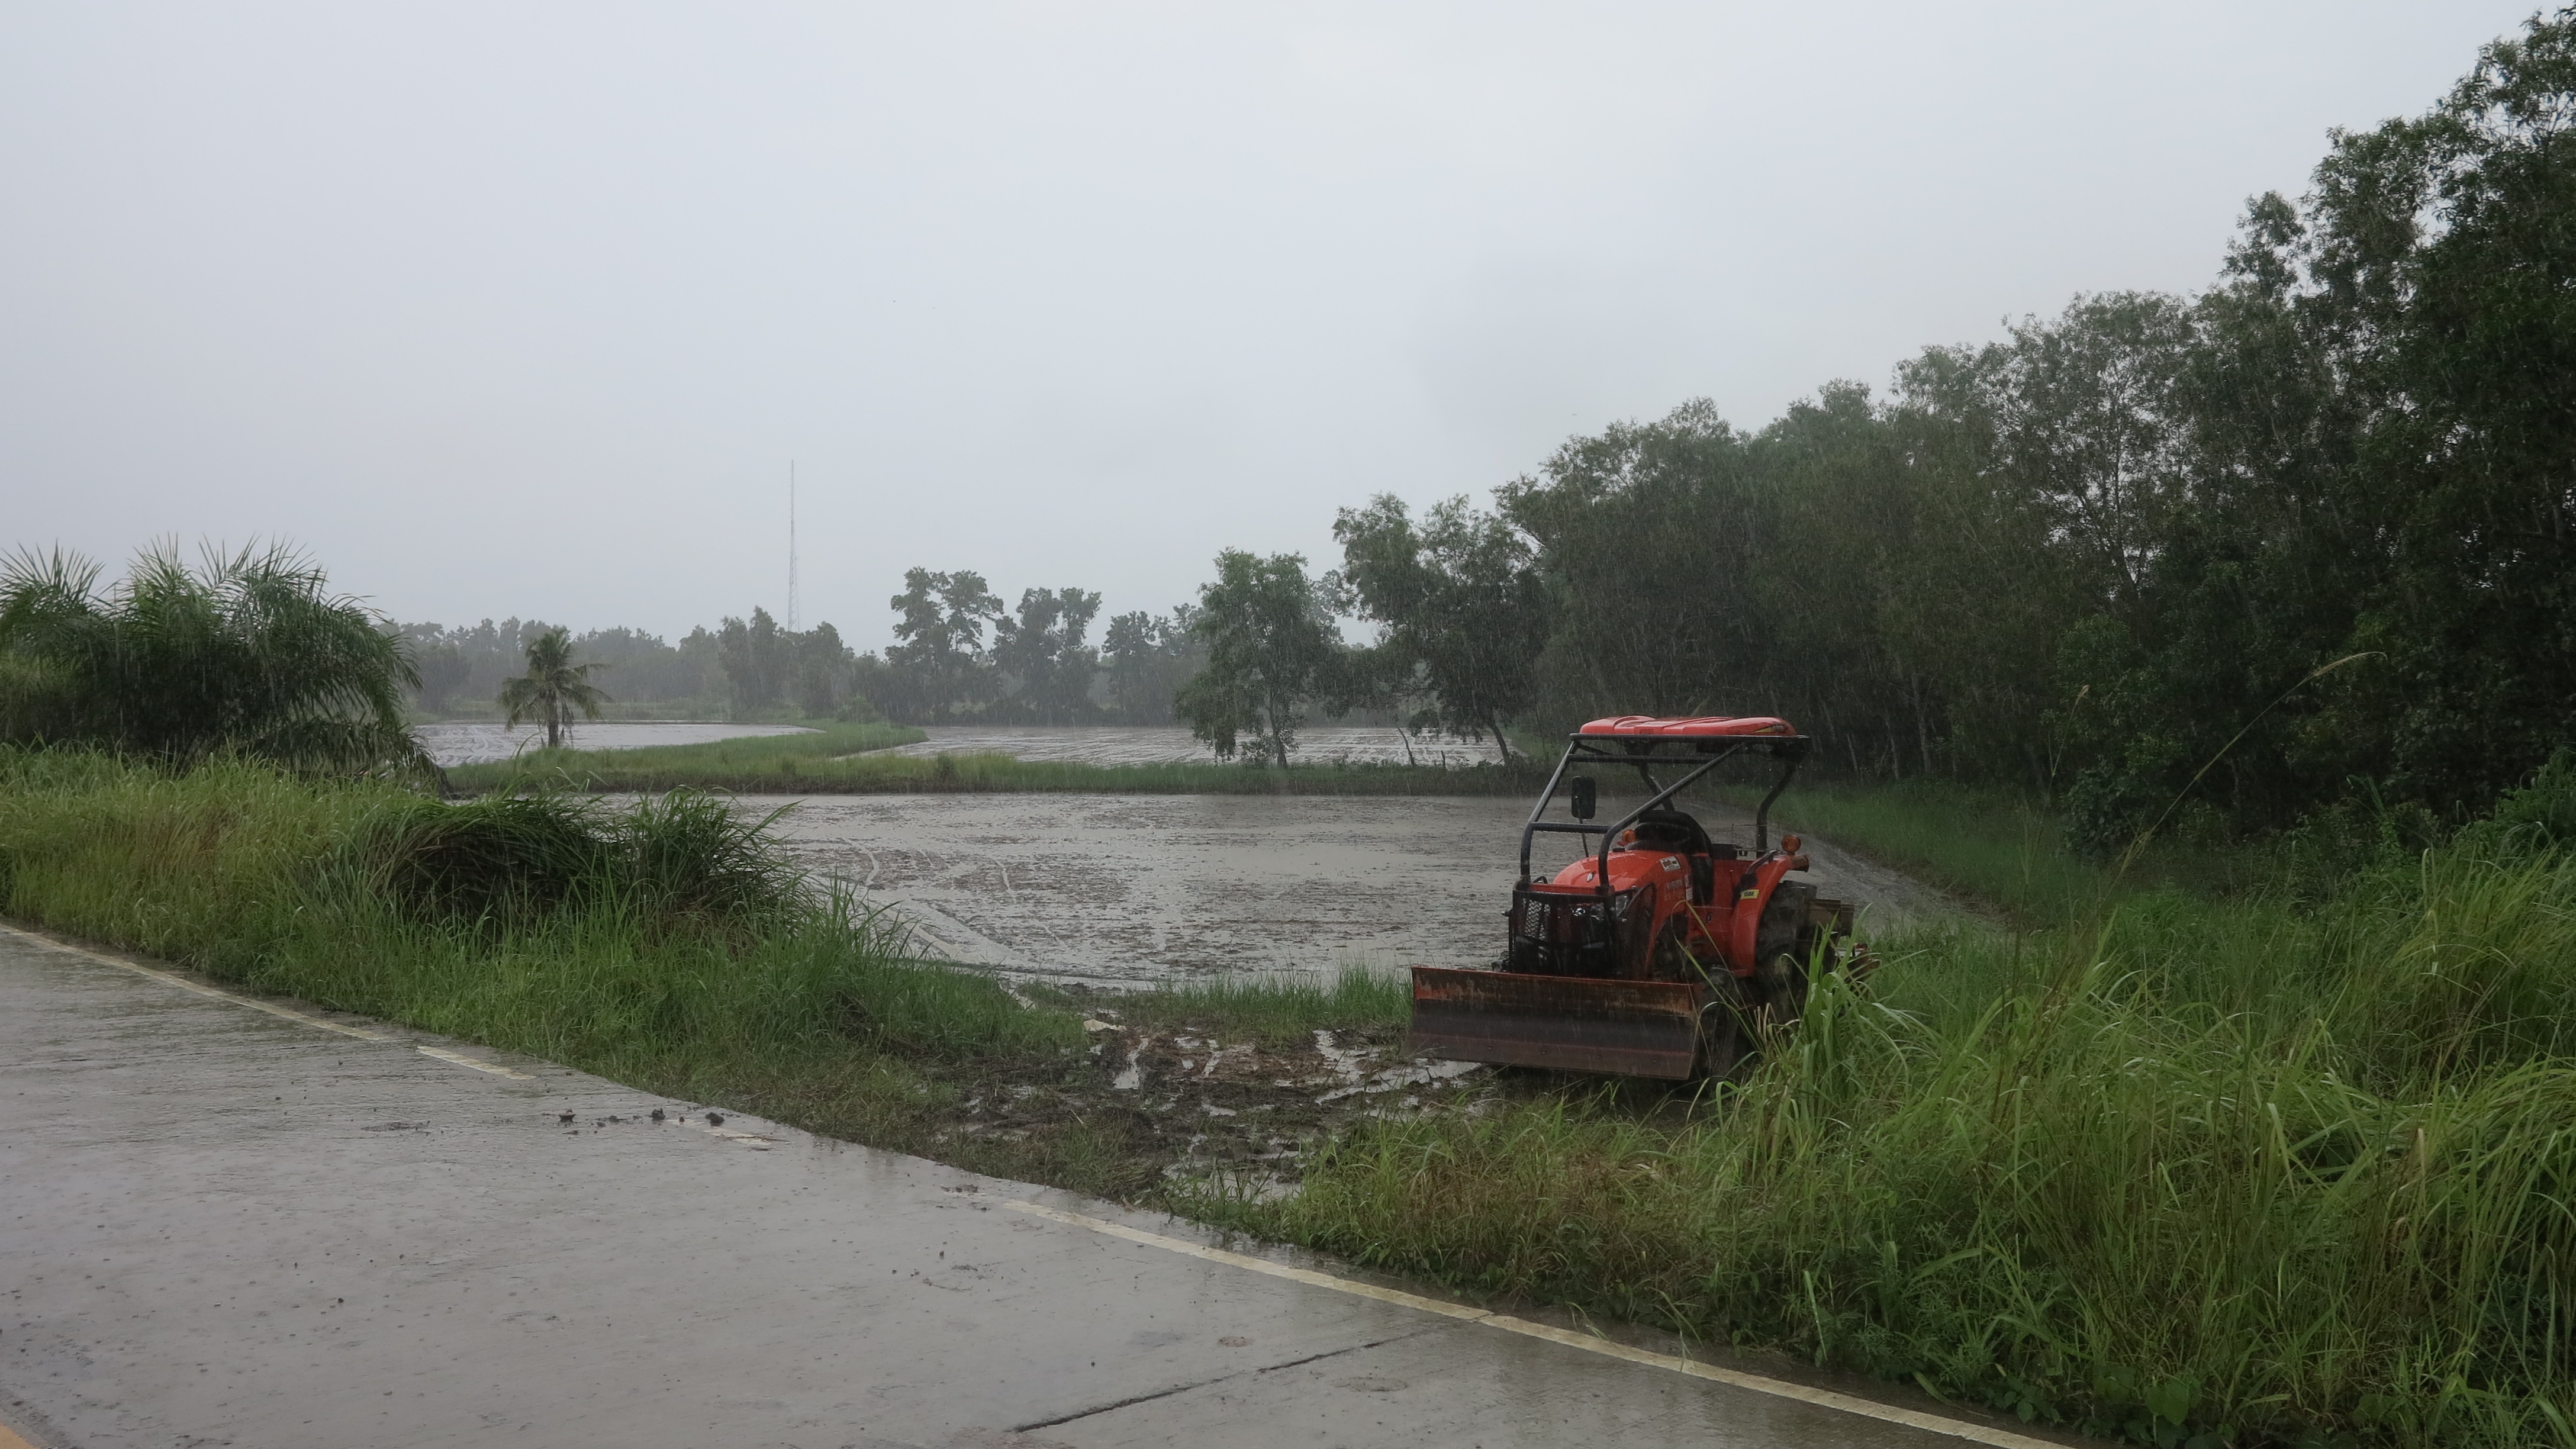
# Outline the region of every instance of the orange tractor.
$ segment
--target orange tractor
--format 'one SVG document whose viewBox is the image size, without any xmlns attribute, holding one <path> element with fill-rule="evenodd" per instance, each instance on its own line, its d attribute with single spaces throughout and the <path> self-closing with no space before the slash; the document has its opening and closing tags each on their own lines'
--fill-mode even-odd
<svg viewBox="0 0 2576 1449">
<path fill-rule="evenodd" d="M 1575 733 L 1524 827 L 1505 957 L 1489 970 L 1414 967 L 1411 1036 L 1416 1049 L 1449 1059 L 1670 1079 L 1727 1075 L 1765 1032 L 1798 1019 L 1812 972 L 1862 968 L 1867 954 L 1851 940 L 1852 907 L 1820 896 L 1812 882 L 1788 879 L 1809 865 L 1794 834 L 1769 847 L 1768 814 L 1807 751 L 1809 740 L 1777 718 L 1626 716 L 1589 722 Z M 1749 754 L 1766 755 L 1782 768 L 1755 816 L 1752 847 L 1713 840 L 1695 817 L 1672 806 L 1679 793 L 1724 762 Z M 1598 784 L 1582 767 L 1635 768 L 1648 798 L 1609 824 L 1595 824 Z M 1548 880 L 1531 878 L 1533 840 L 1549 833 L 1581 836 L 1592 851 Z M 1563 786 L 1569 821 L 1546 819 Z M 1679 775 L 1667 786 L 1654 773 L 1659 765 Z"/>
</svg>

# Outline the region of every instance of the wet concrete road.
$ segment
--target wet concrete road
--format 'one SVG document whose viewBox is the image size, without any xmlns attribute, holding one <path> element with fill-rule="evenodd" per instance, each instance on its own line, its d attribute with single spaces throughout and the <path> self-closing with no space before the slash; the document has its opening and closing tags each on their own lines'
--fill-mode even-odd
<svg viewBox="0 0 2576 1449">
<path fill-rule="evenodd" d="M 0 1418 L 34 1443 L 70 1449 L 403 1446 L 872 1446 L 1346 1445 L 1932 1449 L 1963 1437 L 1591 1352 L 1521 1331 L 1273 1275 L 1285 1254 L 1245 1264 L 1194 1256 L 1210 1238 L 1184 1225 L 738 1118 L 711 1129 L 701 1110 L 557 1067 L 350 1018 L 289 1020 L 0 927 Z M 1960 1425 L 1970 1443 L 2039 1445 L 2005 1429 Z M 1126 1224 L 1139 1242 L 1012 1204 Z"/>
<path fill-rule="evenodd" d="M 1341 966 L 1485 965 L 1498 956 L 1528 801 L 1514 797 L 948 795 L 740 797 L 741 808 L 761 814 L 793 802 L 777 829 L 801 860 L 897 908 L 940 955 L 963 962 L 1077 977 L 1147 980 L 1259 971 L 1328 973 Z M 1812 839 L 1808 848 L 1825 891 L 1863 907 L 1863 935 L 1958 909 L 1932 890 Z M 1699 804 L 1700 819 L 1720 839 L 1753 840 L 1750 812 Z M 1540 836 L 1537 864 L 1550 872 L 1575 856 L 1570 836 Z"/>
</svg>

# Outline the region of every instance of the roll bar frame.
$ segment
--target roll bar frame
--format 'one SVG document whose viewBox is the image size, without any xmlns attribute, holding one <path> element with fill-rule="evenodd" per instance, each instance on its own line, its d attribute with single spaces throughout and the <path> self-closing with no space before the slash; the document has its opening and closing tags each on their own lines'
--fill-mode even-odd
<svg viewBox="0 0 2576 1449">
<path fill-rule="evenodd" d="M 1525 823 L 1519 854 L 1519 886 L 1529 885 L 1533 842 L 1539 832 L 1601 837 L 1596 853 L 1595 894 L 1606 899 L 1611 893 L 1608 859 L 1613 841 L 1648 812 L 1659 808 L 1724 761 L 1760 747 L 1782 763 L 1782 772 L 1756 811 L 1755 858 L 1768 854 L 1768 812 L 1796 774 L 1812 740 L 1805 736 L 1634 737 L 1575 733 Z M 1610 825 L 1550 822 L 1543 819 L 1567 773 L 1576 762 L 1635 768 L 1652 795 L 1643 803 Z M 1697 764 L 1671 786 L 1660 785 L 1649 767 L 1656 762 L 1684 763 L 1696 760 Z"/>
</svg>

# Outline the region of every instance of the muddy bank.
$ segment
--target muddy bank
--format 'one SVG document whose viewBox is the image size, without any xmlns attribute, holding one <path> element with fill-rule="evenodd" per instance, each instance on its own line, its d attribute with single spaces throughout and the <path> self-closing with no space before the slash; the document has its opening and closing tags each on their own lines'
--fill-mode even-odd
<svg viewBox="0 0 2576 1449">
<path fill-rule="evenodd" d="M 1133 1021 L 1119 995 L 1076 986 L 1064 994 L 1039 989 L 1040 1002 L 1085 1011 L 1089 1059 L 1073 1065 L 1037 1064 L 954 1077 L 954 1095 L 923 1124 L 924 1143 L 946 1157 L 1009 1163 L 1025 1152 L 1042 1160 L 1061 1152 L 1060 1139 L 1072 1132 L 1104 1136 L 1120 1165 L 1116 1188 L 1130 1199 L 1153 1200 L 1163 1182 L 1221 1179 L 1232 1189 L 1267 1194 L 1292 1187 L 1304 1156 L 1359 1118 L 1467 1108 L 1561 1086 L 1553 1074 L 1503 1071 L 1476 1064 L 1415 1058 L 1406 1048 L 1401 1026 L 1318 1029 L 1293 1042 L 1230 1031 L 1223 1021 Z"/>
<path fill-rule="evenodd" d="M 741 808 L 762 813 L 793 804 L 776 828 L 800 861 L 851 886 L 916 926 L 923 946 L 958 962 L 1066 980 L 1129 983 L 1267 972 L 1329 974 L 1346 965 L 1385 969 L 1483 964 L 1498 954 L 1527 802 L 1493 797 L 1368 798 L 1251 796 L 741 796 Z M 1950 914 L 1958 908 L 1936 891 L 1810 839 L 1817 881 L 1862 907 L 1864 933 Z M 1697 811 L 1715 836 L 1751 841 L 1750 813 L 1705 804 Z M 1573 857 L 1565 837 L 1542 837 L 1535 865 L 1550 870 Z"/>
</svg>

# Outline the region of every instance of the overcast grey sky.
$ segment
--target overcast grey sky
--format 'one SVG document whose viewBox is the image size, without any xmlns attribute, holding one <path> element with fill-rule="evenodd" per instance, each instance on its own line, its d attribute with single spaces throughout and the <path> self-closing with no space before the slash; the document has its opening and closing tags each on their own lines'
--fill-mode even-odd
<svg viewBox="0 0 2576 1449">
<path fill-rule="evenodd" d="M 397 618 L 455 623 L 514 614 L 669 631 L 785 601 L 785 474 L 798 460 L 805 614 L 878 645 L 904 567 L 977 568 L 1010 598 L 1029 585 L 1100 588 L 1111 612 L 1188 599 L 1221 546 L 1332 557 L 1332 513 L 1383 490 L 1423 503 L 1531 471 L 1564 436 L 1706 396 L 1748 426 L 1838 376 L 1874 383 L 1926 343 L 1983 340 L 2082 291 L 2205 285 L 2249 194 L 2302 189 L 2330 129 L 2423 110 L 2528 3 L 1317 5 L 254 5 L 5 4 L 0 21 L 0 544 L 66 545 L 118 562 L 153 538 L 289 536 Z"/>
</svg>

